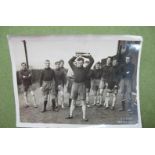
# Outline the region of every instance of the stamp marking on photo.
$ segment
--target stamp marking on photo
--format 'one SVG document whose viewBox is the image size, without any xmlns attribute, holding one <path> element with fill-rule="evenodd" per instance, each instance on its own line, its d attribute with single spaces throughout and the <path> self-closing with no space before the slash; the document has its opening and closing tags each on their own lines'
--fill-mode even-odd
<svg viewBox="0 0 155 155">
<path fill-rule="evenodd" d="M 8 36 L 9 47 L 12 65 L 13 82 L 16 108 L 16 126 L 19 127 L 113 127 L 142 127 L 140 110 L 139 87 L 139 76 L 141 51 L 143 39 L 141 36 L 123 35 L 50 35 L 48 36 Z"/>
</svg>

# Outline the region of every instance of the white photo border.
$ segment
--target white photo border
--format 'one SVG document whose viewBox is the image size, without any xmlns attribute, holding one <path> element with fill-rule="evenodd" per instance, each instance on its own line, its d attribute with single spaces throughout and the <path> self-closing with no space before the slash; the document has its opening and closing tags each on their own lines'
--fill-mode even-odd
<svg viewBox="0 0 155 155">
<path fill-rule="evenodd" d="M 84 34 L 67 35 L 43 35 L 39 36 L 35 35 L 31 36 L 27 35 L 13 36 L 15 35 L 7 35 L 8 42 L 10 55 L 11 59 L 12 70 L 12 74 L 13 78 L 12 77 L 13 82 L 13 86 L 15 99 L 16 119 L 16 127 L 23 127 L 46 128 L 50 127 L 55 128 L 85 128 L 89 127 L 94 128 L 141 128 L 142 126 L 141 116 L 140 107 L 140 93 L 139 89 L 140 81 L 140 65 L 142 48 L 143 42 L 143 38 L 142 36 L 130 35 L 104 35 L 102 34 L 98 35 L 94 34 L 88 35 Z M 106 38 L 107 39 L 114 39 L 128 41 L 140 41 L 140 47 L 138 56 L 137 71 L 137 106 L 138 118 L 138 122 L 139 123 L 126 125 L 127 124 L 113 125 L 102 124 L 100 125 L 89 125 L 91 124 L 86 125 L 76 124 L 65 124 L 47 123 L 24 123 L 20 121 L 20 113 L 18 92 L 17 83 L 16 79 L 17 79 L 15 63 L 14 58 L 14 54 L 12 50 L 10 42 L 10 38 L 15 37 L 21 37 L 25 38 L 36 37 L 36 38 L 41 37 L 46 37 L 65 36 L 73 36 L 75 37 L 76 35 L 81 36 L 87 36 L 85 37 L 94 36 L 101 36 Z"/>
</svg>

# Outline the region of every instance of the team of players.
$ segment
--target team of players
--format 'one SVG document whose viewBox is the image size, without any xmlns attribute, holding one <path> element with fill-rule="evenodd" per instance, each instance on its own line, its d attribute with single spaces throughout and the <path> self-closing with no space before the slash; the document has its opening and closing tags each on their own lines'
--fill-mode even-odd
<svg viewBox="0 0 155 155">
<path fill-rule="evenodd" d="M 132 112 L 132 99 L 131 95 L 132 91 L 132 79 L 134 71 L 134 66 L 131 62 L 130 56 L 125 56 L 125 63 L 118 63 L 117 57 L 107 57 L 105 65 L 101 65 L 101 62 L 96 62 L 93 69 L 91 69 L 94 62 L 93 57 L 89 54 L 84 54 L 80 55 L 77 55 L 71 58 L 68 62 L 73 72 L 73 76 L 67 76 L 68 70 L 64 68 L 64 61 L 62 60 L 55 62 L 55 69 L 50 68 L 50 61 L 48 60 L 45 61 L 45 68 L 42 70 L 40 78 L 40 90 L 42 91 L 43 101 L 43 107 L 42 112 L 46 112 L 46 107 L 49 100 L 49 95 L 52 105 L 52 111 L 58 111 L 59 104 L 63 110 L 64 106 L 64 94 L 66 87 L 69 94 L 69 99 L 68 104 L 70 108 L 69 114 L 65 119 L 73 119 L 73 112 L 76 106 L 76 101 L 81 101 L 82 113 L 83 113 L 82 118 L 83 121 L 89 121 L 86 117 L 86 107 L 98 105 L 99 107 L 104 105 L 106 109 L 110 108 L 111 110 L 115 109 L 116 100 L 119 87 L 121 88 L 122 102 L 121 101 L 122 106 L 120 111 L 128 110 L 128 112 Z M 35 109 L 37 106 L 36 101 L 34 93 L 31 88 L 32 82 L 32 74 L 27 67 L 26 63 L 22 63 L 22 68 L 20 72 L 20 78 L 21 78 L 24 90 L 24 99 L 27 108 L 29 106 L 27 96 L 29 89 L 32 95 Z M 90 103 L 90 88 L 93 92 L 93 103 Z M 111 106 L 109 106 L 110 98 L 112 98 L 112 102 Z"/>
</svg>

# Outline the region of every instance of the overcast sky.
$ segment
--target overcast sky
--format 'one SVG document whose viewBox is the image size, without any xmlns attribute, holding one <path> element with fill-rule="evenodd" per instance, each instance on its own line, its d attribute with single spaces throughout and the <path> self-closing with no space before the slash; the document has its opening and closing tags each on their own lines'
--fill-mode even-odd
<svg viewBox="0 0 155 155">
<path fill-rule="evenodd" d="M 65 67 L 69 68 L 68 61 L 71 57 L 75 55 L 75 52 L 79 51 L 82 52 L 87 52 L 91 53 L 95 60 L 95 62 L 107 57 L 115 55 L 117 53 L 118 39 L 114 38 L 109 38 L 101 35 L 95 36 L 79 35 L 73 36 L 69 36 L 65 35 L 67 36 L 48 36 L 40 37 L 42 36 L 34 37 L 26 37 L 28 36 L 22 37 L 9 37 L 9 43 L 10 49 L 13 54 L 14 61 L 16 66 L 16 69 L 19 70 L 21 62 L 25 62 L 26 61 L 25 57 L 24 46 L 22 40 L 26 40 L 28 53 L 29 65 L 33 68 L 44 68 L 44 60 L 48 58 L 51 62 L 51 67 L 54 68 L 54 62 L 59 60 L 62 59 L 65 61 Z"/>
</svg>

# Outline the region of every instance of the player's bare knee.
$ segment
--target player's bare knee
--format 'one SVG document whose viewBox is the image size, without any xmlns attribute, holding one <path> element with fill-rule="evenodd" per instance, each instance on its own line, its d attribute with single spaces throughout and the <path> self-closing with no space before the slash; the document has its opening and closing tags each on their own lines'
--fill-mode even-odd
<svg viewBox="0 0 155 155">
<path fill-rule="evenodd" d="M 61 98 L 62 97 L 64 96 L 64 92 L 62 91 L 59 92 Z"/>
<path fill-rule="evenodd" d="M 108 91 L 106 94 L 106 97 L 110 97 L 110 93 Z"/>
<path fill-rule="evenodd" d="M 99 94 L 102 95 L 103 93 L 103 89 L 100 89 L 100 90 Z"/>
<path fill-rule="evenodd" d="M 116 97 L 116 93 L 112 93 L 112 97 Z"/>
<path fill-rule="evenodd" d="M 76 105 L 75 104 L 76 100 L 72 99 L 71 105 L 72 104 Z"/>
<path fill-rule="evenodd" d="M 31 95 L 34 96 L 35 96 L 34 92 L 32 91 L 31 90 Z"/>
<path fill-rule="evenodd" d="M 27 96 L 27 92 L 26 91 L 23 93 L 25 97 Z"/>
</svg>

